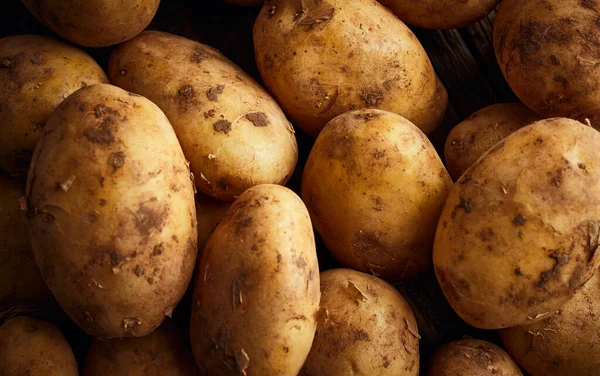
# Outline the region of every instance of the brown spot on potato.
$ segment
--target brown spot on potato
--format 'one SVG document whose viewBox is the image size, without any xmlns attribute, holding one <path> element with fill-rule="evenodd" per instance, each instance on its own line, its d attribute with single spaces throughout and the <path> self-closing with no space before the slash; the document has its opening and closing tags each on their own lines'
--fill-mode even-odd
<svg viewBox="0 0 600 376">
<path fill-rule="evenodd" d="M 520 276 L 522 276 L 523 275 L 521 270 L 520 267 L 517 267 L 514 271 L 515 275 Z"/>
<path fill-rule="evenodd" d="M 46 58 L 39 53 L 34 53 L 31 59 L 30 58 L 30 62 L 36 65 L 42 65 L 46 63 L 47 62 Z"/>
<path fill-rule="evenodd" d="M 460 203 L 455 206 L 453 211 L 451 214 L 451 218 L 455 218 L 457 214 L 458 209 L 462 209 L 467 213 L 471 213 L 473 209 L 473 201 L 469 198 L 465 198 L 461 196 L 460 199 Z"/>
<path fill-rule="evenodd" d="M 215 108 L 210 110 L 203 113 L 205 119 L 211 118 L 215 116 L 216 112 Z"/>
<path fill-rule="evenodd" d="M 383 101 L 383 93 L 380 92 L 382 91 L 374 90 L 362 90 L 359 95 L 360 99 L 364 102 L 367 107 L 370 107 L 375 106 L 379 104 Z"/>
<path fill-rule="evenodd" d="M 195 63 L 200 63 L 210 58 L 212 56 L 211 55 L 206 49 L 202 47 L 198 47 L 198 49 L 194 52 L 190 58 L 190 62 Z"/>
<path fill-rule="evenodd" d="M 541 50 L 542 46 L 551 43 L 563 45 L 569 42 L 572 37 L 572 35 L 563 31 L 554 24 L 546 24 L 536 21 L 531 21 L 520 24 L 518 34 L 514 39 L 512 48 L 518 49 L 522 62 L 526 62 Z"/>
<path fill-rule="evenodd" d="M 335 9 L 330 5 L 326 3 L 322 3 L 317 6 L 311 9 L 302 8 L 300 12 L 296 13 L 294 20 L 301 26 L 307 26 L 311 29 L 315 28 L 319 24 L 329 21 L 333 18 L 335 13 Z"/>
<path fill-rule="evenodd" d="M 113 266 L 117 266 L 121 264 L 125 259 L 125 257 L 119 253 L 115 251 L 111 251 L 109 255 L 110 259 L 110 264 Z"/>
<path fill-rule="evenodd" d="M 90 127 L 86 128 L 84 132 L 84 136 L 91 142 L 103 145 L 110 145 L 114 141 L 114 137 L 107 123 L 105 121 L 97 127 Z"/>
<path fill-rule="evenodd" d="M 555 55 L 551 55 L 550 58 L 551 64 L 558 66 L 560 66 L 562 63 L 559 57 Z"/>
<path fill-rule="evenodd" d="M 187 84 L 181 87 L 178 91 L 178 96 L 182 99 L 186 101 L 192 101 L 195 96 L 195 91 L 194 89 L 191 85 Z"/>
<path fill-rule="evenodd" d="M 593 10 L 597 5 L 597 1 L 595 0 L 580 0 L 580 3 L 582 7 Z"/>
<path fill-rule="evenodd" d="M 369 112 L 370 113 L 362 113 L 354 115 L 355 120 L 356 119 L 360 119 L 365 120 L 365 122 L 371 121 L 369 120 L 382 116 L 380 115 L 382 114 Z"/>
<path fill-rule="evenodd" d="M 151 230 L 155 230 L 160 231 L 163 225 L 166 218 L 166 213 L 164 209 L 158 210 L 148 207 L 144 202 L 135 213 L 136 222 L 136 226 L 141 233 L 147 235 Z"/>
<path fill-rule="evenodd" d="M 374 149 L 372 153 L 371 153 L 374 158 L 378 160 L 386 156 L 386 150 L 382 150 L 377 148 L 375 149 Z"/>
<path fill-rule="evenodd" d="M 224 132 L 222 133 L 228 134 L 232 129 L 231 124 L 232 123 L 226 120 L 220 120 L 213 125 L 215 131 L 220 132 Z"/>
<path fill-rule="evenodd" d="M 104 199 L 100 199 L 99 201 L 99 205 L 102 206 L 106 206 L 107 201 Z"/>
<path fill-rule="evenodd" d="M 143 271 L 140 265 L 136 265 L 136 267 L 134 269 L 134 274 L 138 277 L 140 277 L 143 273 Z"/>
<path fill-rule="evenodd" d="M 519 213 L 512 221 L 514 225 L 519 226 L 523 226 L 526 222 L 527 220 L 523 214 Z"/>
<path fill-rule="evenodd" d="M 559 279 L 561 267 L 569 262 L 569 254 L 560 253 L 549 256 L 556 261 L 555 264 L 551 270 L 545 271 L 541 273 L 539 281 L 535 285 L 540 288 L 546 285 L 550 281 Z"/>
<path fill-rule="evenodd" d="M 264 127 L 270 124 L 270 123 L 265 113 L 261 112 L 253 112 L 245 114 L 245 118 L 248 120 L 255 126 L 258 127 Z"/>
<path fill-rule="evenodd" d="M 94 107 L 94 111 L 95 117 L 99 119 L 103 118 L 107 115 L 118 116 L 120 115 L 118 111 L 109 106 L 103 104 L 99 104 Z"/>
<path fill-rule="evenodd" d="M 24 58 L 24 54 L 21 52 L 19 53 L 13 57 L 6 58 L 2 60 L 1 65 L 4 68 L 12 69 L 16 67 Z"/>
<path fill-rule="evenodd" d="M 206 93 L 207 97 L 210 101 L 217 102 L 218 102 L 218 95 L 223 93 L 224 89 L 224 85 L 219 85 L 216 87 L 211 87 Z"/>
<path fill-rule="evenodd" d="M 125 164 L 125 161 L 126 155 L 125 151 L 121 151 L 117 152 L 111 153 L 110 158 L 109 156 L 108 164 L 112 166 L 113 168 L 113 172 L 115 172 Z"/>
</svg>

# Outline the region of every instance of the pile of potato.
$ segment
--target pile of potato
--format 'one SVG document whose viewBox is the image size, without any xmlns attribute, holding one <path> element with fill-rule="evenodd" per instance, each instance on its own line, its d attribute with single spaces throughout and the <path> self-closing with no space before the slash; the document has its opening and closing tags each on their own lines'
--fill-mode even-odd
<svg viewBox="0 0 600 376">
<path fill-rule="evenodd" d="M 236 5 L 262 7 L 253 28 L 254 51 L 259 77 L 247 73 L 216 49 L 188 38 L 149 27 L 161 0 L 21 0 L 24 6 L 56 35 L 13 35 L 0 38 L 0 375 L 211 375 L 272 375 L 285 376 L 402 375 L 599 375 L 600 362 L 600 147 L 600 59 L 599 4 L 592 0 L 504 0 L 499 6 L 494 31 L 494 49 L 505 79 L 523 103 L 503 103 L 480 109 L 453 128 L 447 136 L 442 159 L 427 136 L 444 123 L 449 97 L 425 50 L 409 26 L 444 30 L 473 24 L 493 10 L 500 1 L 300 0 L 226 1 Z M 108 46 L 108 58 L 98 62 L 88 52 Z M 451 336 L 439 334 L 450 325 L 459 331 Z"/>
</svg>

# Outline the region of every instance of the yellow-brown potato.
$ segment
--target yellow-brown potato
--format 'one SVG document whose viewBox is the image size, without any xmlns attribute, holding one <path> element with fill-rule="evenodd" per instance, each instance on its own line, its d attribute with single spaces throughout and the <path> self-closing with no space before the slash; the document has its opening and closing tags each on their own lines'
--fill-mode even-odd
<svg viewBox="0 0 600 376">
<path fill-rule="evenodd" d="M 321 235 L 326 246 L 341 263 L 347 267 L 393 280 L 405 279 L 431 266 L 431 252 L 436 225 L 452 182 L 437 153 L 425 135 L 409 121 L 396 114 L 378 110 L 358 110 L 338 116 L 323 129 L 312 149 L 305 167 L 302 182 L 302 196 L 309 210 L 314 226 Z"/>
<path fill-rule="evenodd" d="M 56 327 L 44 321 L 28 317 L 22 316 L 7 321 L 0 326 L 0 375 L 8 376 L 78 376 L 78 367 L 70 345 Z"/>
<path fill-rule="evenodd" d="M 600 276 L 597 272 L 556 314 L 541 321 L 533 324 L 510 328 L 500 331 L 500 335 L 507 350 L 526 371 L 534 376 L 572 375 L 583 376 L 596 376 L 600 368 Z"/>
<path fill-rule="evenodd" d="M 191 329 L 192 349 L 198 365 L 204 375 L 265 375 L 294 376 L 298 374 L 309 352 L 314 337 L 320 296 L 319 283 L 319 272 L 313 233 L 308 213 L 300 198 L 287 188 L 276 185 L 259 185 L 248 190 L 235 201 L 227 214 L 214 231 L 203 251 L 196 273 L 192 302 Z"/>
<path fill-rule="evenodd" d="M 300 374 L 304 376 L 342 376 L 346 375 L 415 376 L 419 374 L 419 335 L 415 318 L 411 309 L 400 293 L 383 280 L 370 275 L 347 269 L 335 269 L 321 273 L 321 300 L 316 333 L 312 348 Z"/>
<path fill-rule="evenodd" d="M 100 83 L 108 83 L 108 78 L 95 61 L 84 52 L 63 42 L 47 37 L 35 35 L 18 35 L 0 39 L 0 170 L 5 170 L 9 175 L 26 177 L 30 161 L 41 130 L 56 107 L 69 95 L 82 87 Z"/>
<path fill-rule="evenodd" d="M 222 219 L 226 214 L 230 207 L 231 203 L 215 200 L 203 195 L 199 194 L 196 197 L 196 210 L 198 234 L 198 250 L 201 252 L 212 233 Z"/>
<path fill-rule="evenodd" d="M 159 326 L 165 316 L 170 314 L 183 295 L 190 281 L 197 251 L 197 235 L 193 186 L 183 153 L 170 123 L 158 107 L 145 98 L 110 85 L 96 85 L 81 89 L 67 98 L 58 108 L 47 123 L 34 154 L 27 184 L 27 199 L 30 235 L 36 261 L 51 291 L 65 312 L 90 335 L 104 338 L 142 336 Z"/>
<path fill-rule="evenodd" d="M 438 349 L 429 362 L 428 376 L 522 376 L 522 373 L 517 365 L 505 351 L 496 345 L 487 341 L 472 339 L 463 339 L 446 344 Z"/>
<path fill-rule="evenodd" d="M 435 271 L 444 293 L 456 312 L 469 324 L 479 328 L 498 329 L 540 321 L 552 314 L 573 297 L 575 291 L 591 277 L 600 263 L 599 241 L 600 225 L 600 133 L 590 127 L 573 120 L 562 118 L 555 118 L 536 122 L 517 131 L 491 149 L 469 169 L 453 187 L 448 197 L 437 228 L 433 256 Z"/>
<path fill-rule="evenodd" d="M 144 30 L 152 20 L 160 4 L 160 0 L 88 0 L 82 1 L 48 0 L 21 0 L 27 9 L 37 18 L 62 37 L 76 44 L 88 47 L 102 47 L 121 43 L 134 37 Z"/>
<path fill-rule="evenodd" d="M 216 50 L 191 40 L 162 32 L 148 31 L 120 47 L 112 54 L 109 64 L 109 75 L 111 82 L 121 87 L 149 98 L 163 110 L 172 123 L 196 179 L 196 186 L 205 194 L 224 201 L 232 201 L 250 187 L 264 183 L 285 184 L 293 172 L 297 161 L 297 147 L 293 129 L 278 105 L 259 84 Z"/>
<path fill-rule="evenodd" d="M 375 108 L 393 112 L 403 116 L 415 124 L 426 133 L 432 132 L 442 120 L 447 106 L 447 93 L 436 75 L 425 51 L 413 33 L 386 8 L 373 0 L 304 0 L 272 0 L 265 4 L 255 24 L 254 31 L 255 53 L 259 71 L 267 87 L 276 98 L 295 125 L 314 136 L 334 117 L 351 110 L 366 108 Z"/>
<path fill-rule="evenodd" d="M 540 119 L 535 113 L 522 104 L 518 103 L 505 103 L 486 107 L 476 112 L 454 127 L 449 134 L 445 144 L 444 151 L 446 165 L 452 176 L 456 180 L 490 148 L 515 131 Z"/>
</svg>

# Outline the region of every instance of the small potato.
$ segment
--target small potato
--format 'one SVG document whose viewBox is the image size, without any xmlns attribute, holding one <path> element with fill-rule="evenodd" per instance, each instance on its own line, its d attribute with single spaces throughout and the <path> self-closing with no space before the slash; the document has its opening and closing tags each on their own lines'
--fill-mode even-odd
<svg viewBox="0 0 600 376">
<path fill-rule="evenodd" d="M 309 210 L 314 226 L 321 235 L 326 246 L 341 263 L 347 267 L 393 280 L 405 279 L 431 266 L 431 253 L 436 225 L 452 182 L 437 153 L 425 135 L 409 121 L 396 114 L 378 110 L 359 110 L 340 115 L 326 126 L 317 139 L 307 161 L 302 180 L 302 196 Z"/>
<path fill-rule="evenodd" d="M 259 84 L 216 50 L 191 40 L 162 32 L 148 31 L 116 49 L 110 58 L 109 71 L 111 82 L 121 87 L 149 98 L 163 110 L 172 123 L 195 178 L 198 189 L 207 195 L 225 201 L 232 201 L 250 187 L 263 183 L 285 184 L 291 176 L 296 165 L 298 151 L 293 129 L 278 105 Z"/>
<path fill-rule="evenodd" d="M 231 203 L 219 201 L 210 198 L 200 194 L 196 194 L 196 213 L 198 225 L 198 248 L 201 253 L 210 236 L 219 223 L 226 214 L 230 207 Z"/>
<path fill-rule="evenodd" d="M 88 334 L 101 338 L 143 336 L 159 326 L 165 316 L 169 316 L 182 297 L 190 281 L 197 253 L 197 234 L 193 186 L 183 153 L 171 125 L 159 108 L 147 99 L 110 85 L 96 85 L 81 89 L 67 98 L 53 114 L 44 130 L 34 154 L 27 184 L 27 200 L 30 234 L 36 261 L 50 289 L 63 310 Z"/>
<path fill-rule="evenodd" d="M 518 366 L 504 350 L 492 343 L 485 341 L 473 339 L 464 339 L 446 344 L 437 351 L 429 362 L 430 363 L 428 376 L 454 376 L 458 375 L 465 376 L 521 376 L 523 375 Z"/>
<path fill-rule="evenodd" d="M 489 106 L 474 113 L 452 129 L 445 143 L 444 152 L 446 165 L 452 176 L 456 180 L 488 150 L 503 139 L 517 130 L 540 119 L 535 113 L 520 103 L 506 103 Z"/>
<path fill-rule="evenodd" d="M 486 329 L 497 329 L 532 323 L 547 318 L 573 297 L 574 293 L 592 276 L 600 263 L 599 243 L 600 225 L 600 132 L 571 119 L 555 118 L 534 123 L 517 131 L 492 148 L 471 167 L 452 188 L 439 221 L 435 239 L 433 258 L 435 271 L 444 293 L 456 312 L 470 325 Z"/>
<path fill-rule="evenodd" d="M 52 113 L 65 98 L 75 91 L 83 87 L 100 83 L 108 83 L 108 79 L 103 71 L 91 57 L 82 51 L 58 40 L 42 36 L 32 35 L 18 35 L 0 39 L 0 170 L 5 170 L 9 175 L 26 177 L 32 154 L 42 129 Z"/>
<path fill-rule="evenodd" d="M 56 327 L 44 321 L 28 317 L 21 316 L 7 321 L 0 326 L 0 375 L 8 376 L 78 376 L 78 367 L 70 345 Z"/>
<path fill-rule="evenodd" d="M 312 227 L 308 213 L 300 198 L 287 188 L 276 185 L 259 185 L 244 192 L 233 204 L 228 213 L 213 233 L 204 249 L 196 272 L 191 319 L 191 339 L 194 356 L 203 375 L 265 375 L 294 376 L 298 374 L 310 350 L 314 336 L 320 297 L 319 284 L 319 271 Z"/>
<path fill-rule="evenodd" d="M 415 318 L 411 309 L 400 293 L 387 283 L 376 277 L 348 269 L 335 269 L 321 273 L 321 300 L 316 333 L 312 348 L 300 374 L 304 376 L 339 376 L 344 375 L 415 376 L 419 374 L 419 335 Z"/>
</svg>

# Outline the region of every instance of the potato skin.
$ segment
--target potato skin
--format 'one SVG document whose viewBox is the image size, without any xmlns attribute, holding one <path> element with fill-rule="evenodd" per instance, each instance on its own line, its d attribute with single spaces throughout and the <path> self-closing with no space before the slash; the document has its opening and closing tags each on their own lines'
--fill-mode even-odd
<svg viewBox="0 0 600 376">
<path fill-rule="evenodd" d="M 0 102 L 2 106 L 0 110 L 0 170 L 5 170 L 9 175 L 26 177 L 30 161 L 41 130 L 56 107 L 69 95 L 82 87 L 102 83 L 108 83 L 108 79 L 103 71 L 93 59 L 83 51 L 53 38 L 35 35 L 17 35 L 0 39 Z"/>
<path fill-rule="evenodd" d="M 305 167 L 302 182 L 302 196 L 309 210 L 314 226 L 321 235 L 326 246 L 343 265 L 359 271 L 368 272 L 387 279 L 398 280 L 410 277 L 431 266 L 431 252 L 436 225 L 452 182 L 437 153 L 425 135 L 409 121 L 396 114 L 378 110 L 358 110 L 338 116 L 325 127 L 314 144 Z"/>
<path fill-rule="evenodd" d="M 433 258 L 436 275 L 446 296 L 456 312 L 469 324 L 479 328 L 496 329 L 536 322 L 554 312 L 573 297 L 574 292 L 592 276 L 600 261 L 596 240 L 600 230 L 600 150 L 597 146 L 600 141 L 600 133 L 576 121 L 562 118 L 555 118 L 537 122 L 514 133 L 491 149 L 469 169 L 453 187 L 441 215 L 435 239 Z"/>
<path fill-rule="evenodd" d="M 518 103 L 504 103 L 488 106 L 476 112 L 454 127 L 449 134 L 445 144 L 444 151 L 446 165 L 453 178 L 456 180 L 490 148 L 515 131 L 540 119 L 535 113 L 522 104 Z"/>
<path fill-rule="evenodd" d="M 34 154 L 27 184 L 27 199 L 30 233 L 36 261 L 50 289 L 65 312 L 90 335 L 104 338 L 142 336 L 159 326 L 165 315 L 169 315 L 182 297 L 191 278 L 197 251 L 197 235 L 193 187 L 184 156 L 168 120 L 159 108 L 145 98 L 110 85 L 96 85 L 79 90 L 64 101 L 49 120 Z"/>
<path fill-rule="evenodd" d="M 74 2 L 61 0 L 21 0 L 27 9 L 37 18 L 62 37 L 78 45 L 89 47 L 104 47 L 124 42 L 134 37 L 143 31 L 152 20 L 160 4 L 160 0 L 90 0 Z"/>
<path fill-rule="evenodd" d="M 409 376 L 419 374 L 419 335 L 415 318 L 408 304 L 399 292 L 386 282 L 376 277 L 348 269 L 334 269 L 321 273 L 321 300 L 316 333 L 312 348 L 300 374 L 306 376 L 380 375 Z"/>
<path fill-rule="evenodd" d="M 429 376 L 453 376 L 457 375 L 466 376 L 521 376 L 523 375 L 516 363 L 511 358 L 503 349 L 492 343 L 485 341 L 473 339 L 463 339 L 446 344 L 435 353 L 430 361 L 430 365 L 428 373 Z"/>
<path fill-rule="evenodd" d="M 112 54 L 109 64 L 109 74 L 111 82 L 125 89 L 145 96 L 158 105 L 171 121 L 196 179 L 196 186 L 205 194 L 224 201 L 232 201 L 247 189 L 255 185 L 264 183 L 285 184 L 292 174 L 296 164 L 298 151 L 293 129 L 278 105 L 259 84 L 216 50 L 191 40 L 162 32 L 148 31 L 120 47 Z"/>
<path fill-rule="evenodd" d="M 208 240 L 210 236 L 219 223 L 227 213 L 231 205 L 229 202 L 224 202 L 212 199 L 204 195 L 198 194 L 196 197 L 196 211 L 198 235 L 198 250 L 201 252 Z"/>
<path fill-rule="evenodd" d="M 320 296 L 319 283 L 319 272 L 313 233 L 308 213 L 300 198 L 287 188 L 276 185 L 259 185 L 248 190 L 237 199 L 211 236 L 201 256 L 195 279 L 191 320 L 191 343 L 197 364 L 203 375 L 297 375 L 309 352 L 314 337 Z"/>
<path fill-rule="evenodd" d="M 373 0 L 303 0 L 272 0 L 265 5 L 257 19 L 254 29 L 255 53 L 260 74 L 271 93 L 275 96 L 294 124 L 314 137 L 333 118 L 348 111 L 365 108 L 376 108 L 396 113 L 411 121 L 427 134 L 436 128 L 444 116 L 447 104 L 447 93 L 434 71 L 427 54 L 414 34 L 386 8 Z"/>
<path fill-rule="evenodd" d="M 0 326 L 0 368 L 2 376 L 19 376 L 23 375 L 34 376 L 78 376 L 78 367 L 70 345 L 56 327 L 44 321 L 28 317 L 22 316 L 7 321 Z"/>
</svg>

